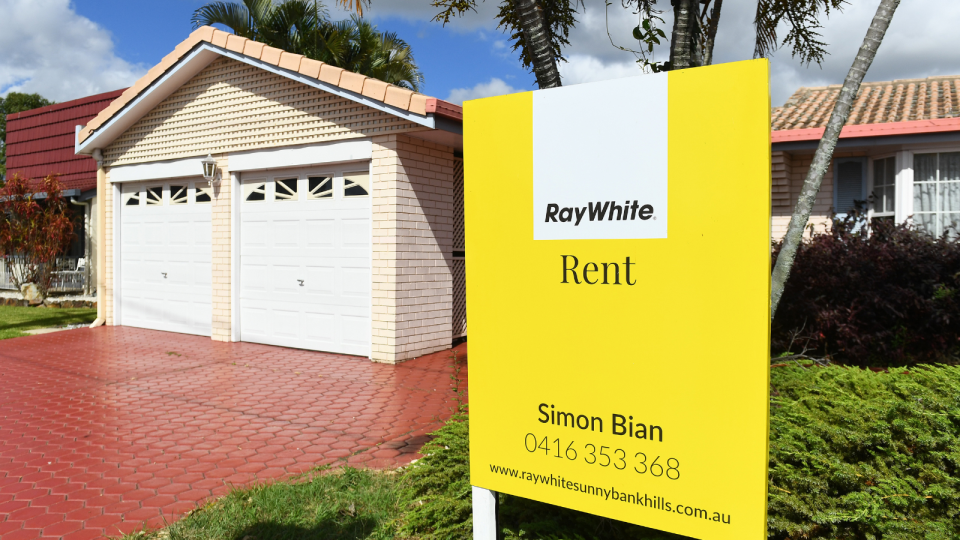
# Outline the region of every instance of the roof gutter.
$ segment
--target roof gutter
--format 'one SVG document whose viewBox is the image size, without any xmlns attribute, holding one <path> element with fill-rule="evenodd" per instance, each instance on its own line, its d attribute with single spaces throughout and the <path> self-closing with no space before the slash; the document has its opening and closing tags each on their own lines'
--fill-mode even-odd
<svg viewBox="0 0 960 540">
<path fill-rule="evenodd" d="M 949 118 L 945 119 L 938 119 L 872 124 L 850 125 L 843 127 L 839 138 L 886 137 L 890 136 L 953 132 L 960 131 L 960 118 Z M 774 144 L 790 142 L 811 141 L 819 141 L 823 136 L 826 128 L 809 128 L 807 129 L 798 129 L 776 130 L 771 132 L 771 142 Z"/>
</svg>

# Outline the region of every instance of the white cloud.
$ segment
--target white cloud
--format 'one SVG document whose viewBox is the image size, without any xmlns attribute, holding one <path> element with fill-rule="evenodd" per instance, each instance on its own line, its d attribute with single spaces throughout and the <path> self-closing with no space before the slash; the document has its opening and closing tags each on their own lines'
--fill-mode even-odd
<svg viewBox="0 0 960 540">
<path fill-rule="evenodd" d="M 451 90 L 447 100 L 454 103 L 461 104 L 465 101 L 475 99 L 519 92 L 523 90 L 511 86 L 501 79 L 497 78 L 492 78 L 489 82 L 478 84 L 471 88 L 458 88 Z"/>
<path fill-rule="evenodd" d="M 564 85 L 576 84 L 641 75 L 640 70 L 637 64 L 631 61 L 623 62 L 614 61 L 606 63 L 595 56 L 579 54 L 575 54 L 567 58 L 568 61 L 559 65 L 559 69 Z"/>
<path fill-rule="evenodd" d="M 110 33 L 88 19 L 77 14 L 68 0 L 0 0 L 0 11 L 3 15 L 3 30 L 0 34 L 0 92 L 5 94 L 11 91 L 37 93 L 51 100 L 65 101 L 129 86 L 147 71 L 144 66 L 130 63 L 116 56 Z"/>
</svg>

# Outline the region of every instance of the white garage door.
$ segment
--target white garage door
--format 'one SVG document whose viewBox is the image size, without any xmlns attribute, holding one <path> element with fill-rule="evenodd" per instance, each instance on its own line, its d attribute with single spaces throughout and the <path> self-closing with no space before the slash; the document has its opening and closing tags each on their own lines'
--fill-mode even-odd
<svg viewBox="0 0 960 540">
<path fill-rule="evenodd" d="M 120 206 L 120 286 L 119 318 L 122 325 L 211 336 L 211 193 L 205 182 L 198 180 L 127 184 L 123 184 Z"/>
<path fill-rule="evenodd" d="M 260 173 L 243 173 L 240 207 L 240 281 L 239 285 L 240 339 L 259 343 L 364 356 L 370 356 L 371 216 L 368 164 L 335 169 Z"/>
</svg>

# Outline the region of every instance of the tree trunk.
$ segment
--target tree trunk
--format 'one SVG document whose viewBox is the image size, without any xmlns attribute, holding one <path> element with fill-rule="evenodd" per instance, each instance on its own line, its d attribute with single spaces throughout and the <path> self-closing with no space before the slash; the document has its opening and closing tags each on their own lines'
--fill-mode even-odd
<svg viewBox="0 0 960 540">
<path fill-rule="evenodd" d="M 674 25 L 671 39 L 670 70 L 682 69 L 700 66 L 701 61 L 697 44 L 699 29 L 698 12 L 699 0 L 673 0 L 674 12 Z"/>
<path fill-rule="evenodd" d="M 805 180 L 772 274 L 770 316 L 772 321 L 788 278 L 817 194 L 820 188 L 824 174 L 830 163 L 842 129 L 849 115 L 863 79 L 873 60 L 901 0 L 881 0 L 880 4 L 862 45 L 849 71 L 823 136 L 819 144 Z"/>
<path fill-rule="evenodd" d="M 712 65 L 714 45 L 720 17 L 723 0 L 716 0 L 711 11 L 707 36 L 704 54 L 704 60 L 703 65 Z"/>
<path fill-rule="evenodd" d="M 539 88 L 542 89 L 562 86 L 556 59 L 551 49 L 548 35 L 545 27 L 542 11 L 536 0 L 514 0 L 525 43 L 529 53 Z"/>
</svg>

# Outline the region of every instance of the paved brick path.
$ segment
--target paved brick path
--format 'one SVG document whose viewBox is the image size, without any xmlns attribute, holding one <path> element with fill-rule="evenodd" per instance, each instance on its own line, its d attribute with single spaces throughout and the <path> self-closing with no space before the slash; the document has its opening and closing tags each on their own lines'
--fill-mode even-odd
<svg viewBox="0 0 960 540">
<path fill-rule="evenodd" d="M 98 327 L 0 341 L 0 539 L 21 540 L 40 537 L 79 540 L 112 536 L 162 524 L 161 512 L 168 523 L 208 497 L 225 494 L 232 486 L 284 477 L 323 464 L 392 467 L 410 462 L 431 431 L 450 415 L 455 403 L 449 350 L 394 366 L 370 363 L 367 359 L 243 343 L 217 343 L 207 338 L 129 328 Z M 465 345 L 458 348 L 465 359 Z"/>
</svg>

